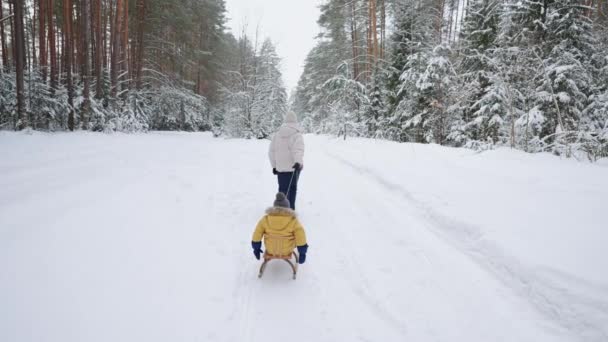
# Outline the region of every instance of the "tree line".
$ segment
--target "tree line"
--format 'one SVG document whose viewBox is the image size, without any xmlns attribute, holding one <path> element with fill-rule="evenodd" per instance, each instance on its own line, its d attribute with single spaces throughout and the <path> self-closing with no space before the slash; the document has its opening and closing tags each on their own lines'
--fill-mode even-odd
<svg viewBox="0 0 608 342">
<path fill-rule="evenodd" d="M 608 155 L 608 2 L 603 0 L 365 0 L 328 0 L 322 7 L 318 22 L 322 30 L 316 45 L 309 54 L 293 100 L 294 107 L 306 117 L 305 124 L 310 131 L 391 139 L 406 142 L 434 143 L 483 149 L 503 145 L 530 151 L 546 151 L 569 155 L 582 152 L 592 159 Z"/>
<path fill-rule="evenodd" d="M 212 130 L 219 134 L 227 132 L 240 136 L 265 136 L 267 130 L 259 127 L 272 124 L 275 113 L 260 114 L 259 101 L 263 96 L 274 96 L 274 110 L 285 110 L 287 98 L 281 82 L 271 88 L 269 79 L 281 78 L 278 59 L 272 42 L 268 40 L 261 44 L 254 43 L 242 32 L 238 38 L 226 29 L 225 0 L 0 0 L 0 39 L 2 54 L 0 73 L 0 128 L 55 130 L 115 130 L 126 131 L 149 130 Z"/>
</svg>

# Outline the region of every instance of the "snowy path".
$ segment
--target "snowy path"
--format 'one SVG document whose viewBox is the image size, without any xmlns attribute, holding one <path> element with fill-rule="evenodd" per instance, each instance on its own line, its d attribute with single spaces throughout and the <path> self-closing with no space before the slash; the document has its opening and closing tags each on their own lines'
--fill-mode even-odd
<svg viewBox="0 0 608 342">
<path fill-rule="evenodd" d="M 534 295 L 525 294 L 494 268 L 504 267 L 482 262 L 487 257 L 440 233 L 442 220 L 434 211 L 421 205 L 404 189 L 352 160 L 348 160 L 323 137 L 308 137 L 306 166 L 300 182 L 299 209 L 311 245 L 307 263 L 301 267 L 298 281 L 291 281 L 286 264 L 271 264 L 262 280 L 256 279 L 259 262 L 253 259 L 249 245 L 252 229 L 274 194 L 275 185 L 265 159 L 267 142 L 216 139 L 199 134 L 97 135 L 80 133 L 72 135 L 0 135 L 0 277 L 0 341 L 450 341 L 601 341 L 606 336 L 600 320 L 608 316 L 606 301 L 593 301 L 599 314 L 565 321 L 540 309 Z M 608 292 L 598 284 L 596 298 L 605 299 Z"/>
</svg>

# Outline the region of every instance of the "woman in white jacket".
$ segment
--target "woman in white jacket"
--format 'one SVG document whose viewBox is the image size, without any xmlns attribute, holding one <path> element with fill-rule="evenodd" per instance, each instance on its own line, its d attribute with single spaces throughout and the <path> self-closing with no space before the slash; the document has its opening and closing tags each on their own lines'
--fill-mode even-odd
<svg viewBox="0 0 608 342">
<path fill-rule="evenodd" d="M 273 169 L 273 174 L 277 175 L 279 187 L 279 191 L 287 195 L 291 209 L 295 210 L 297 187 L 299 176 L 303 168 L 304 142 L 301 128 L 297 121 L 296 113 L 290 112 L 286 115 L 284 123 L 273 137 L 269 149 L 269 157 L 271 165 Z"/>
</svg>

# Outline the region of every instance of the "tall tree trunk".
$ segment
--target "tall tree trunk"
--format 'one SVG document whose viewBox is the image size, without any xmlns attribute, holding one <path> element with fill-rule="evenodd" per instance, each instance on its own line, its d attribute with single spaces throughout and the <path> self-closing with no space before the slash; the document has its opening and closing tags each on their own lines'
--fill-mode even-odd
<svg viewBox="0 0 608 342">
<path fill-rule="evenodd" d="M 112 26 L 111 42 L 112 46 L 111 55 L 111 97 L 115 98 L 117 94 L 118 68 L 119 68 L 120 48 L 121 47 L 120 40 L 121 30 L 120 26 L 122 14 L 123 4 L 123 0 L 117 0 L 116 5 L 116 9 Z"/>
<path fill-rule="evenodd" d="M 124 1 L 123 16 L 121 26 L 122 30 L 121 45 L 121 65 L 120 69 L 122 77 L 121 78 L 122 88 L 124 97 L 126 98 L 127 91 L 125 91 L 129 89 L 129 83 L 131 70 L 129 70 L 129 64 L 130 60 L 128 40 L 129 34 L 129 22 L 128 1 Z"/>
<path fill-rule="evenodd" d="M 73 0 L 73 7 L 75 7 L 75 12 L 76 16 L 73 19 L 73 23 L 76 24 L 72 26 L 72 41 L 74 53 L 74 58 L 72 66 L 74 74 L 82 74 L 82 65 L 84 64 L 82 52 L 82 47 L 83 45 L 81 29 L 82 31 L 82 13 L 83 9 L 82 4 L 83 0 Z"/>
<path fill-rule="evenodd" d="M 96 33 L 95 16 L 96 0 L 90 0 L 89 16 L 88 20 L 90 24 L 89 23 L 89 28 L 88 26 L 90 42 L 89 41 L 90 50 L 91 68 L 90 72 L 91 80 L 96 75 L 95 71 L 96 51 Z"/>
<path fill-rule="evenodd" d="M 359 69 L 358 52 L 357 43 L 358 45 L 357 25 L 356 10 L 356 6 L 355 1 L 351 1 L 351 39 L 352 43 L 353 65 L 353 79 L 358 81 L 359 75 Z"/>
<path fill-rule="evenodd" d="M 2 59 L 3 67 L 6 72 L 8 72 L 10 68 L 9 62 L 8 49 L 6 41 L 5 29 L 4 28 L 4 23 L 0 23 L 0 34 L 2 53 Z M 3 7 L 3 2 L 4 1 L 0 0 L 0 18 L 4 18 Z"/>
<path fill-rule="evenodd" d="M 460 10 L 460 1 L 462 0 L 456 0 L 456 15 L 455 20 L 454 37 L 454 41 L 456 41 L 458 32 L 460 32 L 460 31 L 459 27 L 461 23 L 460 24 L 459 19 L 462 20 L 459 18 Z M 445 1 L 442 1 L 442 3 L 445 3 Z"/>
<path fill-rule="evenodd" d="M 138 21 L 137 36 L 135 41 L 134 58 L 134 66 L 133 70 L 137 90 L 141 89 L 141 80 L 143 67 L 144 45 L 144 35 L 146 12 L 146 0 L 138 0 L 137 5 L 138 14 L 137 12 Z"/>
<path fill-rule="evenodd" d="M 380 54 L 380 58 L 383 59 L 385 58 L 386 42 L 386 0 L 381 0 L 381 41 Z"/>
<path fill-rule="evenodd" d="M 373 52 L 372 29 L 372 15 L 371 10 L 372 12 L 371 1 L 373 0 L 369 0 L 367 4 L 367 11 L 368 9 L 367 18 L 367 55 L 366 72 L 366 76 L 365 78 L 368 82 L 371 78 L 371 73 L 373 61 Z"/>
<path fill-rule="evenodd" d="M 112 70 L 109 67 L 111 59 L 111 37 L 108 36 L 111 32 L 113 28 L 113 7 L 112 2 L 108 2 L 103 17 L 102 32 L 103 30 L 103 52 L 104 56 L 103 61 L 103 70 Z"/>
<path fill-rule="evenodd" d="M 81 5 L 82 12 L 81 15 L 82 30 L 81 28 L 82 40 L 82 44 L 81 49 L 83 58 L 82 73 L 81 73 L 83 81 L 83 97 L 84 99 L 81 111 L 81 121 L 82 129 L 88 129 L 88 121 L 90 110 L 90 69 L 89 46 L 90 39 L 89 34 L 89 21 L 91 5 L 91 0 L 82 0 Z"/>
<path fill-rule="evenodd" d="M 443 29 L 443 18 L 445 11 L 445 0 L 438 0 L 437 7 L 436 6 L 437 14 L 438 14 L 436 20 L 436 32 L 438 36 L 440 44 L 442 41 Z M 461 0 L 456 0 L 457 4 Z"/>
<path fill-rule="evenodd" d="M 62 7 L 63 14 L 62 15 L 63 22 L 59 23 L 59 16 L 57 19 L 58 26 L 57 29 L 57 38 L 59 46 L 59 55 L 60 57 L 59 62 L 59 66 L 60 80 L 63 79 L 63 75 L 67 73 L 66 66 L 66 60 L 67 56 L 65 44 L 65 31 L 66 33 L 65 26 L 65 11 L 64 7 Z M 65 2 L 61 5 L 65 7 Z M 65 1 L 61 0 L 59 1 Z"/>
<path fill-rule="evenodd" d="M 73 9 L 71 0 L 63 0 L 64 10 L 64 46 L 66 78 L 68 94 L 68 103 L 69 107 L 68 122 L 68 127 L 72 132 L 75 128 L 74 105 L 73 99 L 74 97 L 74 93 L 72 75 L 73 53 L 72 41 L 73 37 L 72 30 L 72 11 Z"/>
<path fill-rule="evenodd" d="M 377 24 L 377 15 L 376 0 L 369 0 L 370 4 L 370 12 L 371 16 L 370 18 L 371 22 L 372 46 L 372 53 L 373 61 L 374 65 L 372 67 L 372 71 L 378 59 L 379 51 L 378 45 Z"/>
<path fill-rule="evenodd" d="M 13 19 L 14 23 L 14 32 L 13 39 L 15 42 L 15 49 L 16 81 L 17 103 L 17 111 L 19 122 L 17 128 L 21 130 L 29 126 L 26 112 L 24 94 L 24 73 L 25 65 L 24 61 L 25 55 L 25 35 L 23 19 L 24 15 L 24 5 L 22 0 L 13 0 L 14 8 L 14 15 Z"/>
<path fill-rule="evenodd" d="M 449 3 L 449 7 L 450 14 L 447 21 L 447 41 L 450 42 L 452 41 L 452 32 L 453 26 L 454 6 L 454 2 L 457 0 L 451 0 Z"/>
<path fill-rule="evenodd" d="M 16 51 L 17 51 L 15 36 L 15 21 L 14 14 L 15 16 L 14 2 L 15 0 L 11 1 L 9 1 L 9 11 L 13 16 L 11 20 L 9 20 L 10 24 L 10 36 L 12 37 L 11 41 L 11 45 L 12 55 L 13 64 L 16 65 Z"/>
<path fill-rule="evenodd" d="M 102 35 L 102 27 L 101 14 L 102 0 L 94 0 L 95 7 L 94 12 L 95 40 L 95 51 L 96 49 L 95 58 L 95 62 L 96 88 L 96 98 L 100 100 L 103 96 L 103 71 L 104 47 L 103 49 L 104 38 Z"/>
<path fill-rule="evenodd" d="M 37 58 L 36 39 L 36 8 L 37 8 L 34 3 L 32 9 L 32 16 L 30 22 L 31 28 L 30 26 L 31 40 L 31 51 L 29 54 L 29 64 L 31 67 L 35 66 L 38 62 Z"/>
<path fill-rule="evenodd" d="M 48 39 L 49 43 L 50 63 L 50 77 L 51 91 L 53 95 L 57 87 L 57 78 L 58 74 L 57 65 L 56 42 L 55 29 L 55 25 L 53 20 L 54 8 L 54 0 L 48 0 L 48 10 L 47 12 L 48 16 L 47 20 L 48 24 Z"/>
<path fill-rule="evenodd" d="M 39 50 L 40 48 L 39 54 L 40 62 L 39 60 L 40 67 L 42 74 L 43 81 L 46 82 L 47 76 L 47 60 L 46 37 L 46 21 L 47 15 L 46 10 L 47 0 L 39 0 Z"/>
</svg>

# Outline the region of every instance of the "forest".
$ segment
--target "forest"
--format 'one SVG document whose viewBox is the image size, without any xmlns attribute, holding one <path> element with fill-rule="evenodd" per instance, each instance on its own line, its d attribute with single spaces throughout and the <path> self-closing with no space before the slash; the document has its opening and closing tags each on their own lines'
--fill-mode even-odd
<svg viewBox="0 0 608 342">
<path fill-rule="evenodd" d="M 126 132 L 156 130 L 210 131 L 221 134 L 264 139 L 280 124 L 287 105 L 287 97 L 279 67 L 280 62 L 273 42 L 258 36 L 248 38 L 242 31 L 237 38 L 226 29 L 226 8 L 224 0 L 184 0 L 174 1 L 152 0 L 0 0 L 2 66 L 0 73 L 0 127 L 6 129 L 122 131 Z"/>
<path fill-rule="evenodd" d="M 228 31 L 225 0 L 1 0 L 0 129 L 123 131 L 127 132 L 157 130 L 213 131 L 215 135 L 265 139 L 279 126 L 288 107 L 300 115 L 306 132 L 385 139 L 403 142 L 430 143 L 483 150 L 503 145 L 531 152 L 545 151 L 568 156 L 582 154 L 592 160 L 608 155 L 608 0 L 327 0 L 321 5 L 318 23 L 321 32 L 307 58 L 297 88 L 288 96 L 281 76 L 281 60 L 272 41 L 259 34 L 248 38 L 246 26 L 239 32 Z"/>
<path fill-rule="evenodd" d="M 546 151 L 561 155 L 572 155 L 577 151 L 593 160 L 608 154 L 608 1 L 602 0 L 328 0 L 322 7 L 318 23 L 322 29 L 315 46 L 309 54 L 292 104 L 297 112 L 306 114 L 305 126 L 310 131 L 340 135 L 381 138 L 404 142 L 430 143 L 486 149 L 496 146 L 508 146 L 531 152 Z"/>
</svg>

